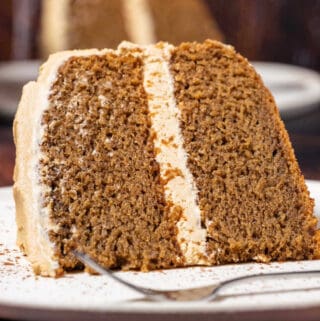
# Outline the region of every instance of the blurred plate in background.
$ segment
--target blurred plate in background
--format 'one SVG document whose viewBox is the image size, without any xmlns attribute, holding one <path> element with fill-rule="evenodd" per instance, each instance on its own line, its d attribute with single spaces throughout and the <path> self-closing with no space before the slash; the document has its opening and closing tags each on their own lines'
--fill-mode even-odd
<svg viewBox="0 0 320 321">
<path fill-rule="evenodd" d="M 320 102 L 320 74 L 312 70 L 292 65 L 269 62 L 252 62 L 253 65 L 262 78 L 265 84 L 273 94 L 281 114 L 284 117 L 295 116 L 304 113 L 317 106 Z"/>
<path fill-rule="evenodd" d="M 3 63 L 0 64 L 0 111 L 1 115 L 10 118 L 14 116 L 16 110 L 21 96 L 22 90 L 23 85 L 32 80 L 36 80 L 41 62 L 38 60 L 27 60 L 23 61 L 15 61 Z"/>
</svg>

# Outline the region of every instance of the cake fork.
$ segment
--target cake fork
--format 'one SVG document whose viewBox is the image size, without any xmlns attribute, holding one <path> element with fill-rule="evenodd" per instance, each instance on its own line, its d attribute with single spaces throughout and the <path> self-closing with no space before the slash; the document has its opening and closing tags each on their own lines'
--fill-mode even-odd
<svg viewBox="0 0 320 321">
<path fill-rule="evenodd" d="M 148 299 L 154 301 L 213 301 L 219 299 L 221 291 L 234 285 L 240 283 L 250 280 L 266 278 L 291 277 L 320 276 L 320 270 L 297 271 L 289 272 L 266 273 L 246 275 L 230 279 L 206 286 L 176 290 L 160 290 L 139 286 L 125 280 L 118 276 L 111 270 L 101 266 L 86 254 L 78 251 L 73 251 L 73 253 L 77 258 L 81 262 L 92 269 L 99 274 L 108 276 L 130 289 L 144 295 Z M 258 294 L 280 292 L 287 292 L 300 290 L 302 289 L 294 289 L 292 290 L 287 290 L 250 293 L 251 294 Z"/>
</svg>

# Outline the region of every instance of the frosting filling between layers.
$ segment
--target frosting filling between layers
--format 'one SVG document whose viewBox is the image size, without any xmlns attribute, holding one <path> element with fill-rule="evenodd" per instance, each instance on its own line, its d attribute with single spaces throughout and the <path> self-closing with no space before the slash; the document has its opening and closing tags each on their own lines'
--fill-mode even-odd
<svg viewBox="0 0 320 321">
<path fill-rule="evenodd" d="M 173 78 L 170 73 L 169 66 L 169 62 L 173 46 L 162 43 L 155 46 L 146 46 L 144 50 L 145 54 L 144 63 L 144 87 L 148 95 L 148 102 L 154 136 L 154 143 L 156 150 L 156 159 L 160 166 L 160 174 L 164 183 L 165 195 L 166 201 L 173 204 L 172 208 L 176 206 L 180 207 L 182 211 L 181 217 L 177 224 L 178 230 L 178 241 L 186 263 L 187 265 L 196 264 L 206 264 L 206 230 L 201 227 L 201 220 L 200 209 L 197 203 L 197 196 L 198 192 L 193 179 L 192 175 L 187 166 L 187 154 L 183 147 L 183 140 L 180 127 L 180 123 L 179 110 L 175 104 Z"/>
</svg>

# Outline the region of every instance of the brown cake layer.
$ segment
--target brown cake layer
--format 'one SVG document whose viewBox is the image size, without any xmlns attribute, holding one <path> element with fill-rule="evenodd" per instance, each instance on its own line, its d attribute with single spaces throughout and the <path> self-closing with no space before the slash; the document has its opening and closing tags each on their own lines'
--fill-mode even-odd
<svg viewBox="0 0 320 321">
<path fill-rule="evenodd" d="M 72 57 L 60 67 L 49 98 L 50 107 L 43 114 L 44 136 L 41 143 L 42 160 L 40 165 L 41 183 L 51 188 L 44 196 L 44 206 L 50 206 L 50 219 L 59 226 L 50 230 L 50 240 L 56 244 L 56 255 L 62 268 L 69 269 L 77 267 L 77 260 L 68 252 L 74 247 L 80 248 L 106 267 L 120 267 L 124 269 L 151 269 L 181 265 L 180 251 L 176 241 L 176 224 L 179 214 L 168 217 L 168 207 L 165 203 L 163 187 L 160 182 L 159 167 L 155 159 L 155 153 L 151 135 L 146 93 L 143 87 L 143 68 L 141 60 L 129 54 L 118 56 L 111 53 L 100 56 Z"/>
<path fill-rule="evenodd" d="M 97 48 L 116 48 L 121 41 L 129 39 L 125 26 L 125 21 L 123 13 L 123 6 L 121 0 L 112 1 L 108 0 L 74 0 L 70 1 L 68 8 L 68 22 L 67 20 L 68 29 L 67 33 L 68 37 L 67 42 L 67 48 L 85 49 L 94 47 Z"/>
<path fill-rule="evenodd" d="M 260 261 L 313 258 L 315 254 L 315 240 L 316 220 L 313 216 L 313 202 L 310 198 L 298 166 L 286 132 L 280 118 L 272 97 L 248 62 L 231 48 L 215 42 L 208 41 L 202 44 L 190 43 L 177 46 L 171 59 L 171 71 L 174 77 L 176 102 L 181 112 L 181 125 L 184 141 L 184 147 L 189 155 L 188 164 L 199 191 L 199 205 L 202 212 L 202 224 L 208 226 L 207 249 L 212 264 L 254 260 Z"/>
<path fill-rule="evenodd" d="M 224 39 L 214 19 L 204 1 L 200 0 L 148 0 L 154 21 L 155 33 L 158 41 L 166 41 L 175 45 L 185 41 L 203 41 L 208 38 L 213 39 L 220 40 Z"/>
</svg>

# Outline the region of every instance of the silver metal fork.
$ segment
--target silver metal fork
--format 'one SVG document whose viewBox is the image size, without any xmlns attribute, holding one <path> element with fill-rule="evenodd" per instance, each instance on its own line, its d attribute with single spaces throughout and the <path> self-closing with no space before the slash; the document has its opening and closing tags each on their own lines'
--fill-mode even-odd
<svg viewBox="0 0 320 321">
<path fill-rule="evenodd" d="M 73 251 L 73 254 L 83 263 L 101 275 L 107 275 L 127 287 L 143 295 L 148 299 L 154 301 L 211 301 L 219 299 L 221 291 L 234 285 L 240 283 L 250 280 L 266 278 L 289 277 L 295 277 L 316 276 L 320 277 L 320 270 L 299 271 L 289 272 L 265 273 L 248 275 L 234 278 L 217 283 L 202 287 L 177 290 L 160 290 L 139 286 L 125 280 L 116 275 L 112 270 L 104 268 L 97 263 L 86 254 L 77 251 Z M 291 290 L 271 291 L 262 291 L 249 294 L 257 294 L 281 292 L 288 292 L 301 290 L 303 289 L 295 289 Z"/>
</svg>

